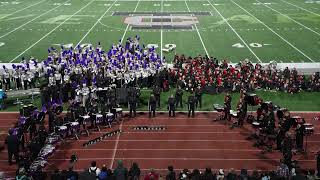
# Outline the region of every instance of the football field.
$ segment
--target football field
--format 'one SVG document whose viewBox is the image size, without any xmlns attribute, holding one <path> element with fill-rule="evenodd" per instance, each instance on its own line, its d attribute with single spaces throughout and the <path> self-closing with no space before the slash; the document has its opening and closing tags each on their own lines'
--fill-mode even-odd
<svg viewBox="0 0 320 180">
<path fill-rule="evenodd" d="M 159 55 L 166 57 L 167 61 L 171 61 L 175 53 L 188 56 L 207 55 L 221 59 L 225 58 L 232 62 L 238 62 L 246 58 L 254 62 L 268 62 L 274 60 L 278 62 L 320 62 L 320 1 L 312 0 L 186 0 L 95 0 L 0 0 L 0 59 L 1 63 L 10 62 L 20 62 L 22 57 L 28 57 L 32 56 L 41 60 L 46 59 L 49 47 L 60 48 L 61 44 L 65 47 L 88 44 L 97 45 L 100 41 L 103 48 L 107 49 L 114 43 L 136 35 L 141 36 L 141 42 L 146 45 L 151 44 L 157 47 Z M 170 47 L 176 47 L 175 49 L 170 51 Z"/>
</svg>

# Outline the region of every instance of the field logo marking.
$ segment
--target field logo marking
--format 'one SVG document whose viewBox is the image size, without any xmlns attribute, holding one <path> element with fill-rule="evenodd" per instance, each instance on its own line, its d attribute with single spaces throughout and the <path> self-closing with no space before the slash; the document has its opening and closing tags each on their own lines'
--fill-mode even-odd
<svg viewBox="0 0 320 180">
<path fill-rule="evenodd" d="M 226 21 L 244 21 L 251 24 L 258 24 L 259 22 L 254 18 L 248 15 L 235 15 L 233 16 L 228 18 L 227 17 L 225 22 L 225 20 L 221 20 L 215 23 L 212 23 L 218 25 L 222 25 L 226 23 Z M 209 27 L 211 27 L 210 25 Z"/>
<path fill-rule="evenodd" d="M 77 15 L 71 16 L 73 15 L 59 15 L 59 16 L 51 18 L 48 19 L 41 22 L 39 23 L 48 24 L 59 24 L 67 19 L 68 19 L 68 22 L 63 23 L 65 24 L 81 24 L 80 20 L 82 19 L 80 18 L 89 17 L 94 17 L 94 15 Z"/>
<path fill-rule="evenodd" d="M 0 47 L 4 46 L 6 44 L 4 42 L 0 42 Z"/>
</svg>

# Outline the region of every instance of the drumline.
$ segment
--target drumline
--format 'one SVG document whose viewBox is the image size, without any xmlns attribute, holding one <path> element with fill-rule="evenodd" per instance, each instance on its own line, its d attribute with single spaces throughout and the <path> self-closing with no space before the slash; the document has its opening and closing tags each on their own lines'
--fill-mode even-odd
<svg viewBox="0 0 320 180">
<path fill-rule="evenodd" d="M 78 136 L 81 129 L 81 124 L 83 127 L 82 131 L 83 129 L 89 136 L 88 127 L 87 129 L 88 124 L 92 123 L 92 119 L 93 120 L 93 124 L 100 132 L 100 128 L 103 124 L 109 126 L 110 128 L 115 120 L 120 120 L 123 116 L 122 111 L 123 113 L 122 108 L 116 108 L 115 110 L 115 114 L 111 113 L 108 113 L 104 115 L 97 113 L 99 114 L 94 114 L 90 116 L 88 115 L 81 116 L 79 117 L 83 120 L 66 123 L 61 126 L 58 126 L 57 129 L 58 129 L 57 133 L 64 139 L 68 136 L 69 132 L 73 135 L 79 140 Z"/>
</svg>

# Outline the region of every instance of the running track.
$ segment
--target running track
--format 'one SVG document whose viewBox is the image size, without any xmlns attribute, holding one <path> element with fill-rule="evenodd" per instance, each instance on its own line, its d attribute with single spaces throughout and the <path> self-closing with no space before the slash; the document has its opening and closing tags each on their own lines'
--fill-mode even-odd
<svg viewBox="0 0 320 180">
<path fill-rule="evenodd" d="M 120 129 L 124 132 L 120 135 L 116 135 L 96 144 L 84 148 L 82 144 L 111 130 L 109 128 L 102 129 L 101 132 L 92 131 L 89 137 L 82 135 L 78 141 L 68 139 L 60 145 L 54 155 L 50 157 L 49 164 L 46 169 L 50 171 L 57 167 L 60 169 L 66 169 L 71 155 L 76 154 L 79 159 L 75 166 L 76 171 L 81 171 L 85 168 L 89 167 L 91 161 L 95 160 L 100 168 L 104 163 L 109 167 L 115 168 L 117 164 L 117 160 L 122 159 L 128 168 L 132 162 L 137 162 L 145 173 L 148 169 L 153 168 L 164 174 L 168 165 L 173 165 L 176 170 L 197 168 L 202 169 L 209 167 L 216 169 L 228 169 L 233 168 L 237 170 L 244 168 L 250 170 L 254 169 L 263 170 L 274 170 L 278 164 L 281 154 L 277 152 L 262 154 L 260 149 L 253 147 L 254 141 L 245 139 L 253 132 L 252 127 L 247 124 L 242 128 L 230 129 L 228 125 L 223 122 L 211 122 L 217 117 L 218 113 L 201 113 L 196 113 L 196 118 L 187 118 L 186 113 L 177 113 L 176 118 L 169 119 L 166 114 L 158 113 L 156 118 L 151 119 L 147 118 L 147 114 L 140 113 L 136 119 L 124 118 L 124 122 L 119 125 L 114 125 L 113 130 Z M 316 167 L 315 152 L 320 151 L 320 122 L 312 120 L 316 115 L 320 116 L 320 113 L 310 113 L 291 113 L 294 115 L 299 115 L 305 118 L 307 122 L 310 122 L 315 125 L 315 134 L 308 138 L 308 156 L 295 155 L 294 159 L 298 160 L 300 167 L 307 169 Z M 0 113 L 0 144 L 2 145 L 6 136 L 7 130 L 12 127 L 18 116 L 16 113 Z M 5 148 L 0 154 L 0 170 L 12 175 L 16 169 L 16 165 L 10 166 L 7 165 L 7 152 Z M 135 131 L 132 128 L 141 125 L 161 125 L 166 126 L 166 130 L 158 132 Z"/>
</svg>

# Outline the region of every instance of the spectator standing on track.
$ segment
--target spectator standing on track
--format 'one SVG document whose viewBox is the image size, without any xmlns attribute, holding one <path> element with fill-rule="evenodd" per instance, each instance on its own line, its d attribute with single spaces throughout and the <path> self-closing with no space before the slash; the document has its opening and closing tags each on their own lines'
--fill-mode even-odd
<svg viewBox="0 0 320 180">
<path fill-rule="evenodd" d="M 55 169 L 53 173 L 52 175 L 51 173 L 51 178 L 49 179 L 54 180 L 63 180 L 63 177 L 62 177 L 60 172 L 59 169 Z"/>
<path fill-rule="evenodd" d="M 225 178 L 224 173 L 223 169 L 220 169 L 218 172 L 217 176 L 217 180 L 224 180 L 224 176 Z"/>
<path fill-rule="evenodd" d="M 248 180 L 249 178 L 248 173 L 247 175 L 247 170 L 245 169 L 241 169 L 239 177 L 240 180 Z"/>
<path fill-rule="evenodd" d="M 226 177 L 227 180 L 237 180 L 237 175 L 234 169 L 230 169 L 230 170 L 227 176 Z"/>
<path fill-rule="evenodd" d="M 255 170 L 252 172 L 252 176 L 251 174 L 250 180 L 260 180 L 259 174 L 258 171 Z"/>
<path fill-rule="evenodd" d="M 98 180 L 107 180 L 109 176 L 108 171 L 108 167 L 107 169 L 106 165 L 103 165 L 101 169 L 101 171 L 98 176 Z"/>
<path fill-rule="evenodd" d="M 8 159 L 9 165 L 12 165 L 12 157 L 14 156 L 16 160 L 17 164 L 19 161 L 19 141 L 17 137 L 12 133 L 14 132 L 13 129 L 10 129 L 9 131 L 9 135 L 7 137 L 5 141 L 5 144 L 7 144 L 8 154 Z"/>
<path fill-rule="evenodd" d="M 95 174 L 96 177 L 98 177 L 101 171 L 100 168 L 96 167 L 96 161 L 92 161 L 91 164 L 91 166 L 88 170 L 89 172 Z"/>
<path fill-rule="evenodd" d="M 115 168 L 114 173 L 113 175 L 115 180 L 127 180 L 128 178 L 128 171 L 124 166 L 123 168 L 123 164 L 122 160 L 118 160 L 118 164 L 116 170 Z"/>
<path fill-rule="evenodd" d="M 176 174 L 174 170 L 173 166 L 168 166 L 168 172 L 166 176 L 166 180 L 176 180 Z"/>
<path fill-rule="evenodd" d="M 79 175 L 79 180 L 96 180 L 96 178 L 95 174 L 89 172 L 88 169 L 84 169 L 84 171 L 82 171 Z"/>
<path fill-rule="evenodd" d="M 202 180 L 216 180 L 216 175 L 213 174 L 211 168 L 206 168 L 202 176 Z"/>
<path fill-rule="evenodd" d="M 281 164 L 280 165 L 277 169 L 277 175 L 281 177 L 288 178 L 289 178 L 289 170 L 288 166 L 283 162 L 285 161 L 281 159 L 280 162 Z"/>
<path fill-rule="evenodd" d="M 131 167 L 129 171 L 129 178 L 127 179 L 132 180 L 139 180 L 141 172 L 139 167 L 137 163 L 134 162 Z"/>
<path fill-rule="evenodd" d="M 149 173 L 146 174 L 144 178 L 144 180 L 159 180 L 159 174 L 158 174 L 154 171 L 155 170 L 151 168 Z"/>
</svg>

